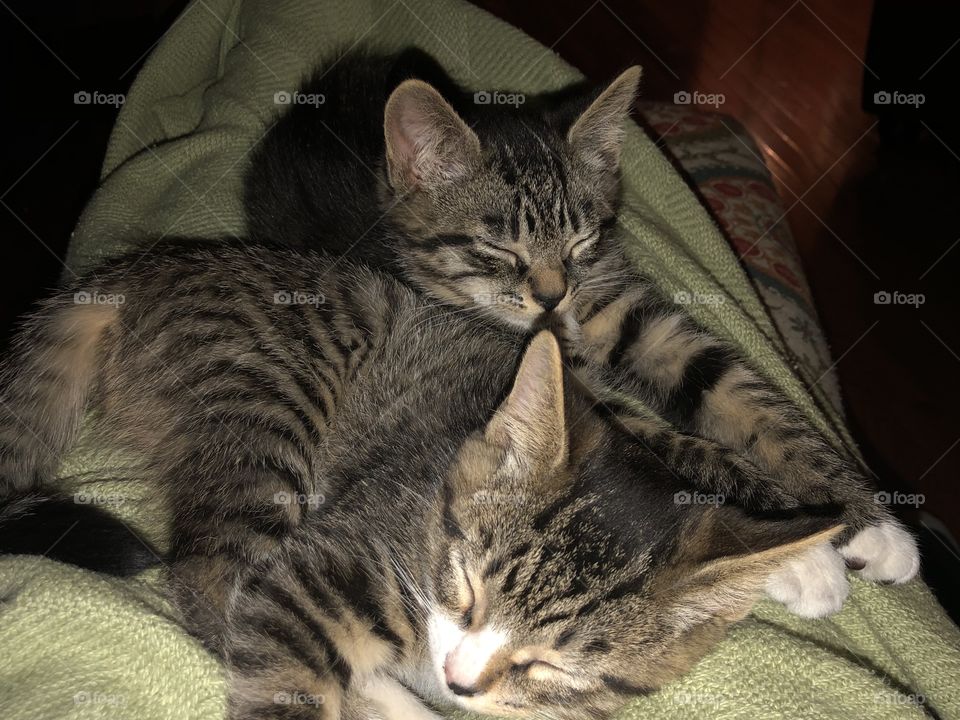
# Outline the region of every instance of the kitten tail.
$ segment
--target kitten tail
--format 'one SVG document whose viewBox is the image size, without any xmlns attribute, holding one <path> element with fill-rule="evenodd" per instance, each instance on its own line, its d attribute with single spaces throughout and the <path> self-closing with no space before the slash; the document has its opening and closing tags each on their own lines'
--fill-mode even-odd
<svg viewBox="0 0 960 720">
<path fill-rule="evenodd" d="M 159 557 L 118 519 L 96 505 L 85 504 L 51 487 L 64 455 L 75 442 L 91 389 L 104 356 L 104 340 L 118 316 L 117 306 L 88 303 L 89 293 L 64 294 L 46 303 L 27 321 L 3 366 L 0 396 L 0 554 L 36 554 L 93 570 L 119 575 L 130 575 L 155 563 Z"/>
</svg>

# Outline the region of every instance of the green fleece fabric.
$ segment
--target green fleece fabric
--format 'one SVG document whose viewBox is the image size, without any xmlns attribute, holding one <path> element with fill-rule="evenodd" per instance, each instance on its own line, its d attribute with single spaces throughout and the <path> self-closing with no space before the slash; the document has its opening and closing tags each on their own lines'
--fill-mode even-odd
<svg viewBox="0 0 960 720">
<path fill-rule="evenodd" d="M 390 48 L 416 44 L 435 55 L 462 84 L 479 90 L 510 89 L 532 92 L 558 88 L 581 77 L 557 56 L 517 30 L 460 0 L 199 0 L 190 6 L 161 40 L 135 82 L 112 135 L 103 168 L 103 182 L 81 218 L 69 253 L 70 272 L 82 272 L 110 255 L 169 236 L 215 238 L 243 234 L 239 181 L 250 153 L 283 106 L 274 103 L 275 93 L 289 91 L 322 55 L 362 40 Z M 898 587 L 876 587 L 853 578 L 853 592 L 843 612 L 826 621 L 802 621 L 766 600 L 680 682 L 629 705 L 622 718 L 815 719 L 960 717 L 960 635 L 921 581 Z M 0 560 L 0 716 L 9 720 L 58 718 L 215 719 L 223 716 L 225 687 L 221 667 L 176 627 L 151 575 L 128 581 L 104 578 L 36 557 Z M 695 197 L 651 141 L 636 128 L 630 128 L 623 159 L 627 199 L 621 217 L 638 262 L 670 292 L 722 295 L 726 302 L 690 306 L 702 322 L 743 346 L 768 376 L 794 398 L 838 444 L 853 448 L 840 418 L 823 414 L 816 389 L 809 394 L 791 369 L 762 306 L 730 249 Z M 157 515 L 131 485 L 106 482 L 78 486 L 94 501 L 110 503 L 133 523 L 149 530 Z M 113 475 L 112 459 L 78 452 L 65 470 L 75 483 Z"/>
</svg>

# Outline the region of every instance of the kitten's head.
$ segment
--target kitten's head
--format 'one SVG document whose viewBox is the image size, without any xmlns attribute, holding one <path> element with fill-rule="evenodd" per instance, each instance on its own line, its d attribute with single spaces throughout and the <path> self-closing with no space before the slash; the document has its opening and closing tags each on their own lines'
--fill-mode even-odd
<svg viewBox="0 0 960 720">
<path fill-rule="evenodd" d="M 409 278 L 432 295 L 459 305 L 478 306 L 512 325 L 527 329 L 546 312 L 566 313 L 580 292 L 600 283 L 618 267 L 619 251 L 608 232 L 614 221 L 619 192 L 619 161 L 625 123 L 636 92 L 640 69 L 634 66 L 623 73 L 581 112 L 572 116 L 558 107 L 549 114 L 484 106 L 473 129 L 431 85 L 419 80 L 406 80 L 390 95 L 385 112 L 386 164 L 390 190 L 387 211 L 409 241 L 399 257 Z"/>
<path fill-rule="evenodd" d="M 523 360 L 513 390 L 483 433 L 466 442 L 447 482 L 442 515 L 446 539 L 436 557 L 432 583 L 437 602 L 429 620 L 429 643 L 434 675 L 447 699 L 478 713 L 518 717 L 605 718 L 634 695 L 649 693 L 683 672 L 719 639 L 726 625 L 746 615 L 771 572 L 812 546 L 827 542 L 838 529 L 828 518 L 756 519 L 731 506 L 676 503 L 677 480 L 644 469 L 652 462 L 603 429 L 609 425 L 573 416 L 567 427 L 559 349 L 553 336 L 543 331 L 533 340 Z"/>
</svg>

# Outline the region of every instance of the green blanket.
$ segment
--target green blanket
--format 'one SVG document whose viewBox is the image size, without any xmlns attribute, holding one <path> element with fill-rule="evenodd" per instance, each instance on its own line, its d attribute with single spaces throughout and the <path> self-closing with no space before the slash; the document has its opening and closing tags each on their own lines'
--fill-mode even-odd
<svg viewBox="0 0 960 720">
<path fill-rule="evenodd" d="M 159 43 L 134 85 L 111 138 L 103 169 L 103 182 L 78 224 L 68 260 L 75 273 L 118 251 L 169 236 L 217 238 L 243 234 L 239 187 L 248 154 L 283 107 L 274 102 L 275 93 L 290 91 L 323 53 L 363 40 L 392 48 L 415 43 L 435 55 L 462 84 L 478 89 L 518 89 L 527 93 L 556 88 L 580 77 L 551 52 L 513 28 L 458 0 L 199 0 L 188 8 Z M 960 718 L 960 635 L 922 583 L 880 588 L 856 580 L 845 610 L 827 621 L 800 621 L 768 601 L 731 632 L 729 638 L 680 682 L 633 704 L 622 717 L 639 718 Z M 186 720 L 222 717 L 225 685 L 219 665 L 179 630 L 154 589 L 155 576 L 123 581 L 100 577 L 39 558 L 7 558 L 0 561 L 0 717 L 8 719 L 95 717 Z M 757 362 L 840 445 L 853 448 L 840 417 L 830 416 L 791 369 L 769 320 L 731 251 L 691 192 L 650 140 L 632 127 L 622 163 L 628 192 L 621 222 L 633 236 L 637 261 L 669 291 L 722 295 L 726 302 L 690 306 L 702 321 L 743 346 Z M 112 504 L 132 522 L 148 530 L 150 514 L 131 487 L 102 482 L 82 486 L 89 497 Z M 74 483 L 110 476 L 117 459 L 79 452 L 63 471 Z"/>
</svg>

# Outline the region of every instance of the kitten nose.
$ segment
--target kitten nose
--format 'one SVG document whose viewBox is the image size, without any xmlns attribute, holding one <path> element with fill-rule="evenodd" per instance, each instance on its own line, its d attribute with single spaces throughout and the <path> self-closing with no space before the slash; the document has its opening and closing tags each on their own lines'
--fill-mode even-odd
<svg viewBox="0 0 960 720">
<path fill-rule="evenodd" d="M 565 287 L 561 293 L 553 292 L 541 294 L 539 291 L 533 291 L 532 295 L 535 301 L 547 312 L 553 311 L 562 300 L 566 293 Z"/>
<path fill-rule="evenodd" d="M 447 654 L 444 664 L 444 671 L 446 683 L 451 691 L 456 695 L 466 697 L 470 697 L 476 695 L 479 691 L 475 688 L 460 684 L 455 680 L 456 668 L 456 664 L 455 651 L 452 651 Z"/>
<path fill-rule="evenodd" d="M 466 697 L 471 697 L 479 693 L 475 688 L 469 688 L 453 683 L 448 683 L 449 689 L 456 695 Z"/>
<path fill-rule="evenodd" d="M 532 298 L 548 313 L 557 307 L 567 293 L 567 282 L 563 268 L 545 267 L 538 267 L 531 274 L 530 281 Z"/>
</svg>

